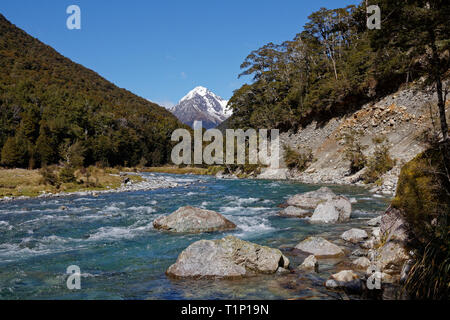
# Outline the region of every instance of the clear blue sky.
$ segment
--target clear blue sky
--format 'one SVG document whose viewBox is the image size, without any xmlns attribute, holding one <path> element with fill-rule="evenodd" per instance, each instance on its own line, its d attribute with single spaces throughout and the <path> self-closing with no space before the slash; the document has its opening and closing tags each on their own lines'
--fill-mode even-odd
<svg viewBox="0 0 450 320">
<path fill-rule="evenodd" d="M 279 43 L 291 39 L 300 31 L 309 14 L 321 7 L 334 8 L 359 3 L 359 0 L 317 0 L 313 1 L 293 0 L 158 0 L 80 0 L 0 0 L 0 11 L 7 19 L 33 36 L 54 48 L 63 55 L 97 72 L 108 80 L 145 98 L 161 104 L 174 104 L 195 86 L 202 85 L 226 99 L 230 98 L 233 91 L 250 79 L 237 79 L 240 64 L 250 52 L 269 42 Z M 81 30 L 67 30 L 66 25 L 66 8 L 73 3 L 81 7 Z"/>
</svg>

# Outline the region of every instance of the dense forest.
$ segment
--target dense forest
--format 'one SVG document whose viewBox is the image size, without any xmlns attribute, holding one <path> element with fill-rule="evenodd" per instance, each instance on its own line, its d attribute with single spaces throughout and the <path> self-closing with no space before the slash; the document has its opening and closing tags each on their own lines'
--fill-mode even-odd
<svg viewBox="0 0 450 320">
<path fill-rule="evenodd" d="M 364 1 L 360 5 L 330 10 L 323 8 L 311 14 L 301 33 L 297 34 L 293 40 L 278 44 L 270 43 L 250 53 L 241 66 L 242 72 L 240 76 L 251 76 L 253 81 L 237 89 L 229 102 L 235 114 L 221 127 L 238 128 L 278 128 L 282 130 L 294 129 L 312 120 L 325 121 L 330 118 L 354 111 L 367 102 L 395 91 L 402 85 L 423 78 L 423 84 L 437 83 L 439 95 L 443 97 L 441 80 L 448 75 L 449 64 L 450 30 L 448 20 L 450 16 L 450 3 L 446 1 L 378 0 L 376 1 Z M 377 4 L 381 9 L 381 29 L 369 30 L 366 24 L 367 20 L 366 5 Z"/>
<path fill-rule="evenodd" d="M 60 163 L 78 166 L 97 164 L 112 166 L 119 165 L 157 165 L 169 162 L 171 147 L 170 137 L 173 130 L 183 125 L 171 114 L 163 108 L 114 85 L 92 71 L 64 57 L 51 48 L 13 25 L 0 14 L 0 137 L 1 165 L 9 167 L 18 167 L 31 168 Z"/>
</svg>

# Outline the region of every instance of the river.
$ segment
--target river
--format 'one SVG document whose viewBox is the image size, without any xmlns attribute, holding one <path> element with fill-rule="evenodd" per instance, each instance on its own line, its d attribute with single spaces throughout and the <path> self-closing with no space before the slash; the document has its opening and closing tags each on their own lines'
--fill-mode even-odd
<svg viewBox="0 0 450 320">
<path fill-rule="evenodd" d="M 221 238 L 230 234 L 248 241 L 281 249 L 290 260 L 294 270 L 306 256 L 293 253 L 291 249 L 308 235 L 320 235 L 350 251 L 356 248 L 343 243 L 338 236 L 352 227 L 365 226 L 365 222 L 386 210 L 388 199 L 375 197 L 363 188 L 353 187 L 331 186 L 334 192 L 358 200 L 353 206 L 352 219 L 346 223 L 331 225 L 311 225 L 307 219 L 277 217 L 278 205 L 294 194 L 313 190 L 319 187 L 286 181 L 240 180 L 225 180 L 207 176 L 157 174 L 143 173 L 178 182 L 182 186 L 166 189 L 101 194 L 97 197 L 83 196 L 70 196 L 62 198 L 31 199 L 0 203 L 0 299 L 292 299 L 334 299 L 340 296 L 325 289 L 323 283 L 339 265 L 339 260 L 321 260 L 319 273 L 296 272 L 286 275 L 267 275 L 238 280 L 174 280 L 166 277 L 165 270 L 174 262 L 181 251 L 196 240 Z M 230 232 L 188 235 L 172 234 L 155 230 L 151 221 L 186 205 L 191 205 L 220 212 L 237 225 L 237 230 Z M 71 265 L 79 266 L 82 274 L 80 290 L 69 290 L 66 285 L 66 268 Z"/>
</svg>

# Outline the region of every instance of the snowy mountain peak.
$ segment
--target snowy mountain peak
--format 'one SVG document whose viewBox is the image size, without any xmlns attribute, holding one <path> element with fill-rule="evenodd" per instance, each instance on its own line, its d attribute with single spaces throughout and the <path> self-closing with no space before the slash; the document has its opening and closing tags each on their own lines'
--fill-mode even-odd
<svg viewBox="0 0 450 320">
<path fill-rule="evenodd" d="M 202 86 L 197 86 L 181 99 L 180 102 L 191 99 L 196 95 L 198 95 L 202 97 L 208 94 L 210 94 L 215 95 L 211 91 L 206 88 Z"/>
<path fill-rule="evenodd" d="M 205 87 L 201 86 L 197 86 L 181 99 L 177 105 L 170 109 L 170 110 L 179 120 L 188 125 L 192 126 L 193 122 L 197 120 L 203 122 L 203 128 L 214 128 L 228 118 L 232 113 L 231 109 L 227 107 L 228 101 L 221 98 Z"/>
</svg>

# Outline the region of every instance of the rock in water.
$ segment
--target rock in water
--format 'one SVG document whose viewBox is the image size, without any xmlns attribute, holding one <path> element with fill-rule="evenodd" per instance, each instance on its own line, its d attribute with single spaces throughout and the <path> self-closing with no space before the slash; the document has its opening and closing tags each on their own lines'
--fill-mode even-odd
<svg viewBox="0 0 450 320">
<path fill-rule="evenodd" d="M 349 220 L 351 213 L 351 204 L 349 200 L 345 197 L 341 196 L 337 196 L 328 200 L 324 203 L 320 203 L 315 209 L 310 221 L 312 222 L 325 223 L 332 223 L 341 222 Z"/>
<path fill-rule="evenodd" d="M 289 206 L 279 212 L 279 215 L 285 217 L 293 217 L 302 218 L 307 217 L 312 215 L 312 212 L 304 209 L 293 206 Z"/>
<path fill-rule="evenodd" d="M 295 248 L 320 258 L 335 257 L 339 256 L 344 255 L 343 250 L 338 246 L 328 241 L 321 237 L 309 237 L 301 242 L 295 246 Z"/>
<path fill-rule="evenodd" d="M 289 260 L 282 254 L 280 250 L 264 246 L 241 240 L 233 236 L 228 236 L 224 238 L 216 240 L 202 240 L 195 242 L 185 249 L 178 257 L 177 261 L 169 267 L 166 273 L 169 276 L 180 278 L 186 277 L 199 278 L 205 277 L 208 278 L 232 278 L 248 276 L 257 273 L 272 274 L 289 267 Z"/>
<path fill-rule="evenodd" d="M 326 187 L 322 187 L 317 190 L 295 195 L 291 197 L 286 201 L 288 205 L 306 209 L 315 209 L 319 203 L 329 200 L 336 196 L 330 188 Z"/>
<path fill-rule="evenodd" d="M 370 226 L 378 226 L 381 222 L 381 220 L 382 216 L 380 216 L 382 215 L 378 216 L 368 221 L 367 224 Z"/>
<path fill-rule="evenodd" d="M 341 235 L 341 238 L 346 241 L 353 243 L 357 243 L 363 240 L 364 239 L 368 238 L 368 236 L 367 232 L 361 229 L 353 228 L 345 232 Z"/>
<path fill-rule="evenodd" d="M 368 258 L 364 257 L 360 257 L 352 261 L 352 263 L 355 267 L 359 269 L 363 269 L 366 270 L 371 264 L 370 260 Z"/>
<path fill-rule="evenodd" d="M 351 291 L 361 291 L 361 281 L 356 273 L 350 270 L 344 270 L 340 272 L 332 275 L 329 280 L 327 280 L 325 284 L 327 288 L 336 289 L 345 289 Z"/>
<path fill-rule="evenodd" d="M 300 270 L 313 270 L 317 272 L 318 272 L 318 262 L 315 256 L 313 255 L 309 255 L 303 262 L 299 267 Z"/>
<path fill-rule="evenodd" d="M 155 228 L 173 232 L 190 233 L 221 231 L 232 230 L 236 228 L 236 225 L 232 222 L 228 220 L 220 214 L 214 211 L 197 208 L 189 206 L 180 208 L 171 214 L 157 219 L 153 223 Z"/>
</svg>

